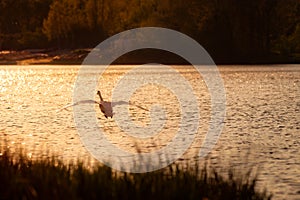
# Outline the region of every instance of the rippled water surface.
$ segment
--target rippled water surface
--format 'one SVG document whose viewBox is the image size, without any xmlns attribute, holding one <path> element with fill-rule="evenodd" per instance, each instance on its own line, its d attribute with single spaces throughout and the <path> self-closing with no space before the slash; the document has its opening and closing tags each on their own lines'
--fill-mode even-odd
<svg viewBox="0 0 300 200">
<path fill-rule="evenodd" d="M 216 145 L 208 158 L 218 166 L 230 165 L 242 170 L 252 166 L 259 166 L 259 187 L 265 187 L 274 194 L 274 199 L 300 199 L 300 85 L 300 65 L 276 65 L 272 66 L 220 66 L 219 70 L 224 83 L 226 94 L 226 116 L 222 133 Z M 47 152 L 53 152 L 66 160 L 79 158 L 84 160 L 90 156 L 81 141 L 73 117 L 73 109 L 58 110 L 72 102 L 74 84 L 78 74 L 79 66 L 0 66 L 0 133 L 1 145 L 9 146 L 13 151 L 17 148 L 26 147 L 28 156 L 48 156 Z M 132 124 L 141 127 L 141 134 L 147 134 L 147 127 L 158 124 L 157 132 L 153 133 L 151 137 L 137 138 L 133 135 L 127 135 L 132 131 L 130 127 L 126 127 L 127 119 L 122 119 L 122 111 L 118 112 L 115 117 L 121 119 L 126 130 L 119 127 L 114 118 L 106 119 L 95 104 L 95 110 L 97 123 L 111 143 L 128 152 L 134 152 L 138 143 L 139 151 L 147 153 L 161 148 L 170 143 L 180 127 L 184 129 L 193 125 L 196 111 L 190 110 L 188 105 L 182 105 L 175 94 L 168 87 L 157 84 L 146 84 L 140 86 L 133 94 L 130 99 L 131 103 L 144 107 L 152 112 L 153 116 L 149 112 L 130 105 L 128 111 Z M 191 66 L 172 66 L 190 84 L 197 102 L 200 115 L 198 131 L 189 150 L 184 154 L 180 160 L 191 160 L 198 152 L 206 134 L 210 123 L 211 109 L 210 94 L 202 77 Z M 110 101 L 114 89 L 121 79 L 126 75 L 131 85 L 138 84 L 139 79 L 154 77 L 172 82 L 175 74 L 155 66 L 142 70 L 138 73 L 126 74 L 136 66 L 110 66 L 98 79 L 98 87 L 102 92 L 104 98 Z M 182 106 L 186 106 L 190 119 L 181 124 Z M 165 115 L 152 105 L 159 105 L 163 108 Z M 84 75 L 88 77 L 96 73 L 92 70 Z M 83 109 L 82 121 L 88 120 Z M 182 90 L 180 95 L 187 95 L 188 90 Z M 95 93 L 94 99 L 99 100 Z M 165 123 L 159 125 L 160 120 Z"/>
</svg>

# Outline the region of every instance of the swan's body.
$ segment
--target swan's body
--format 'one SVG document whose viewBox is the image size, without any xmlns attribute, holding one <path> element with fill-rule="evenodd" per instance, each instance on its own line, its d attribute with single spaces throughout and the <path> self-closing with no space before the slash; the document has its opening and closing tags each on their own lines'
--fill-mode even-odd
<svg viewBox="0 0 300 200">
<path fill-rule="evenodd" d="M 104 115 L 106 118 L 111 117 L 112 119 L 113 115 L 113 114 L 111 102 L 104 101 L 101 95 L 100 91 L 97 92 L 97 93 L 99 96 L 100 100 L 99 107 L 101 111 Z"/>
<path fill-rule="evenodd" d="M 68 105 L 64 107 L 61 109 L 59 110 L 62 110 L 72 106 L 74 106 L 85 103 L 93 103 L 98 104 L 101 111 L 104 115 L 106 118 L 110 117 L 112 118 L 114 113 L 112 108 L 115 104 L 116 105 L 128 104 L 128 102 L 122 101 L 114 102 L 113 106 L 112 103 L 113 102 L 104 101 L 101 95 L 101 92 L 99 91 L 97 92 L 98 96 L 99 94 L 100 102 L 92 100 L 85 100 L 77 102 L 73 104 Z M 140 106 L 134 105 L 135 106 L 143 110 L 149 111 L 148 110 Z"/>
</svg>

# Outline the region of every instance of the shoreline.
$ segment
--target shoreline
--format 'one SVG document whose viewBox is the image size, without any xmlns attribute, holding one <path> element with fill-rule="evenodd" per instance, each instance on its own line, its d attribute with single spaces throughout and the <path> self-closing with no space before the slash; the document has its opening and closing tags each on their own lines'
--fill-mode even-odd
<svg viewBox="0 0 300 200">
<path fill-rule="evenodd" d="M 60 50 L 44 49 L 26 49 L 28 50 L 16 51 L 0 51 L 0 65 L 38 65 L 43 64 L 47 65 L 54 64 L 76 64 L 81 64 L 85 57 L 90 53 L 91 49 L 64 49 Z"/>
<path fill-rule="evenodd" d="M 85 58 L 92 50 L 88 48 L 82 48 L 80 49 L 30 49 L 18 51 L 0 51 L 0 65 L 81 65 Z M 142 52 L 131 52 L 122 56 L 115 60 L 112 64 L 128 65 L 129 64 L 138 64 L 153 63 L 170 64 L 183 65 L 190 64 L 185 60 L 178 56 L 168 52 L 162 52 L 151 50 L 146 50 Z M 296 58 L 289 57 L 285 57 L 273 55 L 262 59 L 252 59 L 256 61 L 250 61 L 250 59 L 237 59 L 236 61 L 220 60 L 216 59 L 215 62 L 218 65 L 256 65 L 260 64 L 264 65 L 273 64 L 300 64 L 300 60 Z M 144 56 L 143 53 L 147 53 Z M 205 64 L 204 62 L 199 64 Z"/>
</svg>

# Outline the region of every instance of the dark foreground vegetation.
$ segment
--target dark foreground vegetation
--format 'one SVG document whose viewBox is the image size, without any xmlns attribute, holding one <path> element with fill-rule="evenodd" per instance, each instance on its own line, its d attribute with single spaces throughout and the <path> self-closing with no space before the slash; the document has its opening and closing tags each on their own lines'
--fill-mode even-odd
<svg viewBox="0 0 300 200">
<path fill-rule="evenodd" d="M 47 49 L 65 49 L 90 48 L 95 46 L 108 37 L 125 30 L 138 27 L 153 26 L 173 29 L 185 33 L 200 43 L 210 54 L 217 63 L 240 62 L 252 63 L 259 62 L 300 62 L 300 0 L 294 0 L 163 0 L 48 0 L 0 0 L 0 50 Z"/>
<path fill-rule="evenodd" d="M 87 168 L 80 162 L 72 164 L 65 164 L 61 161 L 55 158 L 42 158 L 34 160 L 28 158 L 21 153 L 18 155 L 12 155 L 7 149 L 0 155 L 0 199 L 144 199 L 197 199 L 201 200 L 228 199 L 247 199 L 251 200 L 266 199 L 272 198 L 264 192 L 258 192 L 256 186 L 257 177 L 250 178 L 250 173 L 246 171 L 243 176 L 238 176 L 230 170 L 228 170 L 228 178 L 223 177 L 214 170 L 210 170 L 206 167 L 201 168 L 196 166 L 189 170 L 183 169 L 178 165 L 173 164 L 167 168 L 158 171 L 140 174 L 133 174 L 113 171 L 112 169 L 104 166 L 97 166 L 92 169 Z"/>
</svg>

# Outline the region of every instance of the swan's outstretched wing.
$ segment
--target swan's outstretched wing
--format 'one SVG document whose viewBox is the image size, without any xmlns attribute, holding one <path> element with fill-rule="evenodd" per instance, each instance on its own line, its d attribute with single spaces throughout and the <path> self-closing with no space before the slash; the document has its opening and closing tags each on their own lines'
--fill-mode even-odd
<svg viewBox="0 0 300 200">
<path fill-rule="evenodd" d="M 115 101 L 117 102 L 113 102 L 112 105 L 113 107 L 119 105 L 128 105 L 128 104 L 136 107 L 146 111 L 150 111 L 148 109 L 144 108 L 143 107 L 129 102 L 123 101 Z"/>
<path fill-rule="evenodd" d="M 99 102 L 92 100 L 81 100 L 83 101 L 76 102 L 72 104 L 67 105 L 57 111 L 59 111 L 64 110 L 70 107 L 75 106 L 81 104 L 101 104 Z"/>
<path fill-rule="evenodd" d="M 149 110 L 140 106 L 130 103 L 130 105 L 132 105 L 143 110 L 148 111 L 149 111 Z"/>
</svg>

